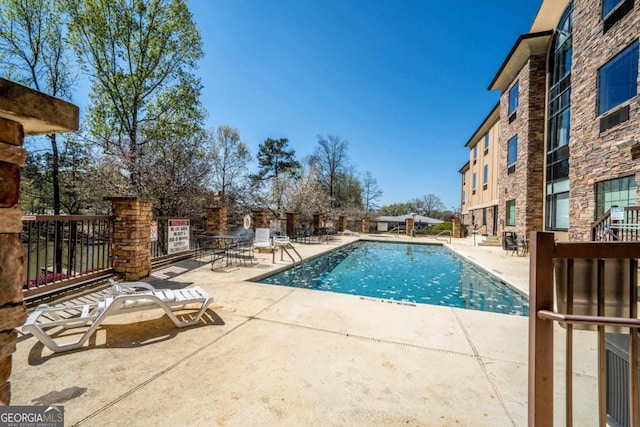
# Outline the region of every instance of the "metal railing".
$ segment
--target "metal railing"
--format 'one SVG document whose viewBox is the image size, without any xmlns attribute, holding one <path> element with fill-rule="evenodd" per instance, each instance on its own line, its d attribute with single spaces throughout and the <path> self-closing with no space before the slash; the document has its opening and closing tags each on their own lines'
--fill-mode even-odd
<svg viewBox="0 0 640 427">
<path fill-rule="evenodd" d="M 439 240 L 448 241 L 449 244 L 451 244 L 452 233 L 451 230 L 443 230 L 435 236 L 435 240 Z M 438 237 L 444 234 L 448 234 L 448 239 L 439 239 Z"/>
<path fill-rule="evenodd" d="M 630 206 L 624 208 L 623 219 L 616 220 L 612 218 L 610 209 L 600 218 L 593 223 L 591 227 L 591 241 L 640 241 L 640 206 Z"/>
<path fill-rule="evenodd" d="M 620 394 L 625 395 L 629 426 L 640 426 L 638 380 L 638 331 L 640 324 L 638 317 L 638 259 L 640 255 L 640 242 L 597 242 L 583 243 L 569 242 L 555 243 L 553 233 L 533 232 L 531 236 L 529 323 L 529 401 L 528 415 L 529 425 L 552 426 L 554 421 L 554 322 L 558 322 L 566 329 L 565 356 L 565 421 L 567 426 L 574 425 L 573 372 L 573 356 L 589 349 L 581 348 L 574 352 L 574 330 L 586 330 L 595 331 L 595 342 L 593 346 L 597 348 L 597 417 L 599 426 L 606 426 L 608 414 L 617 402 L 607 402 L 608 387 L 626 383 L 610 379 L 620 371 L 607 364 L 606 332 L 624 332 L 628 337 L 629 354 L 626 387 Z"/>
<path fill-rule="evenodd" d="M 24 264 L 23 291 L 26 297 L 42 293 L 111 274 L 112 270 L 111 259 L 111 237 L 113 226 L 113 218 L 109 216 L 56 216 L 23 216 L 23 230 L 20 237 L 26 254 L 26 260 Z"/>
</svg>

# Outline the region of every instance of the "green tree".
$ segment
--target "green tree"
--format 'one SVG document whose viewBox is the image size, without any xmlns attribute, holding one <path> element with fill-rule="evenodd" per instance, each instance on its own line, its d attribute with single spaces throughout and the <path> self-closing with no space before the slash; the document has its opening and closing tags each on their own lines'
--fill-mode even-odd
<svg viewBox="0 0 640 427">
<path fill-rule="evenodd" d="M 252 181 L 255 185 L 271 183 L 271 193 L 276 204 L 276 215 L 282 215 L 284 180 L 297 177 L 301 168 L 300 164 L 295 158 L 295 150 L 288 148 L 288 139 L 284 138 L 275 139 L 269 138 L 259 145 L 257 157 L 258 161 L 259 169 L 257 174 L 251 176 Z"/>
<path fill-rule="evenodd" d="M 70 99 L 72 87 L 75 81 L 71 71 L 73 69 L 63 36 L 64 28 L 58 0 L 0 0 L 0 73 L 10 79 L 58 98 Z M 61 191 L 60 184 L 61 150 L 58 136 L 52 134 L 47 136 L 51 150 L 50 154 L 33 159 L 32 164 L 47 164 L 48 177 L 43 178 L 50 182 L 50 200 L 45 204 L 52 207 L 55 214 L 61 214 Z M 43 194 L 39 200 L 43 202 Z"/>
<path fill-rule="evenodd" d="M 201 84 L 192 72 L 203 55 L 200 33 L 192 20 L 192 15 L 184 0 L 61 0 L 69 16 L 69 37 L 80 59 L 83 70 L 88 74 L 91 86 L 88 129 L 107 154 L 114 154 L 120 157 L 129 177 L 130 191 L 135 195 L 144 194 L 142 175 L 143 160 L 151 142 L 183 137 L 202 124 L 204 113 L 199 101 Z"/>
</svg>

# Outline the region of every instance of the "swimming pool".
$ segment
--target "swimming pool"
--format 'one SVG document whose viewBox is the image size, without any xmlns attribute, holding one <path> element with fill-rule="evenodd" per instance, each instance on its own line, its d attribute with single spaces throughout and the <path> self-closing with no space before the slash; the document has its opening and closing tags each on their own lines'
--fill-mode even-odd
<svg viewBox="0 0 640 427">
<path fill-rule="evenodd" d="M 260 280 L 258 282 L 365 296 L 405 302 L 430 304 L 525 316 L 528 312 L 528 301 L 526 297 L 473 264 L 459 257 L 447 248 L 436 245 L 359 241 Z"/>
</svg>

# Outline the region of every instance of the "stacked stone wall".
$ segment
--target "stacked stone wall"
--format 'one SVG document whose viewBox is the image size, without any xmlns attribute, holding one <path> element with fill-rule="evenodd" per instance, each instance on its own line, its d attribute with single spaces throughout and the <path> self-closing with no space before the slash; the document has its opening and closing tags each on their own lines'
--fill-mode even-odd
<svg viewBox="0 0 640 427">
<path fill-rule="evenodd" d="M 640 143 L 640 103 L 637 96 L 624 103 L 619 107 L 629 106 L 629 119 L 601 133 L 598 109 L 598 70 L 630 44 L 638 39 L 638 29 L 640 25 L 640 10 L 636 6 L 609 30 L 604 34 L 600 9 L 590 0 L 576 0 L 574 5 L 573 50 L 571 109 L 570 162 L 569 239 L 574 240 L 589 240 L 591 223 L 595 220 L 596 202 L 595 186 L 597 182 L 633 175 L 640 180 L 640 165 L 630 148 L 619 149 L 615 143 L 632 137 Z M 636 204 L 640 204 L 640 199 L 636 199 Z"/>
<path fill-rule="evenodd" d="M 227 234 L 227 212 L 226 208 L 220 207 L 205 207 L 205 213 L 207 220 L 207 233 L 212 234 Z"/>
</svg>

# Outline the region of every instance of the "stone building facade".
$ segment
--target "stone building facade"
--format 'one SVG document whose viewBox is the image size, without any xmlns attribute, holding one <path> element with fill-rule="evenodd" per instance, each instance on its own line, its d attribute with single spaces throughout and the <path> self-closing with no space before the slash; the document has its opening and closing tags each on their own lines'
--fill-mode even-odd
<svg viewBox="0 0 640 427">
<path fill-rule="evenodd" d="M 512 231 L 525 236 L 532 231 L 553 231 L 559 240 L 590 240 L 592 223 L 614 206 L 638 206 L 637 183 L 640 172 L 640 144 L 638 88 L 638 53 L 640 21 L 640 7 L 631 0 L 606 1 L 578 0 L 543 0 L 529 32 L 519 36 L 488 88 L 500 92 L 499 110 L 500 150 L 497 168 L 497 201 L 498 231 Z M 471 166 L 466 164 L 460 171 L 464 179 Z"/>
</svg>

